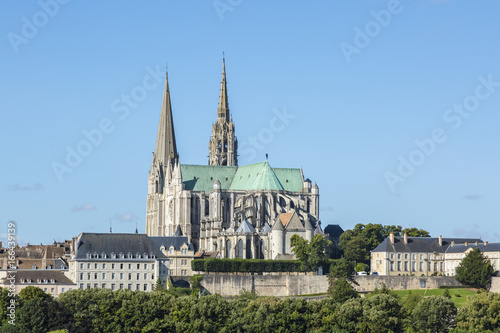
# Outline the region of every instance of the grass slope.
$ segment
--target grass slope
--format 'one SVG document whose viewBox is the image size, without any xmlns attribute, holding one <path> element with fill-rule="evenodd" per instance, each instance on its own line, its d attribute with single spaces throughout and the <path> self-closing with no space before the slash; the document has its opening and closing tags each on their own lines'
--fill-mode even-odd
<svg viewBox="0 0 500 333">
<path fill-rule="evenodd" d="M 476 290 L 472 289 L 462 288 L 448 288 L 451 296 L 451 299 L 454 303 L 456 307 L 460 307 L 464 305 L 467 301 L 467 297 L 476 293 Z M 412 294 L 418 294 L 426 296 L 443 296 L 445 289 L 427 289 L 429 290 L 421 289 L 411 290 Z M 396 291 L 391 291 L 395 294 L 399 296 L 402 300 L 406 299 L 410 290 L 398 290 Z"/>
</svg>

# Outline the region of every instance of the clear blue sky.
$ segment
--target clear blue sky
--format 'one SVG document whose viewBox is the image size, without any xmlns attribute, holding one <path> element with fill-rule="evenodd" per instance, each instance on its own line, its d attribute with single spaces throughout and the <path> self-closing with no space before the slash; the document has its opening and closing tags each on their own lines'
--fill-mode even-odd
<svg viewBox="0 0 500 333">
<path fill-rule="evenodd" d="M 166 62 L 168 67 L 177 143 L 182 164 L 206 164 L 211 126 L 216 117 L 223 52 L 225 52 L 230 107 L 240 144 L 240 165 L 263 161 L 267 152 L 272 167 L 303 167 L 305 176 L 318 183 L 320 190 L 320 216 L 323 226 L 336 223 L 349 230 L 357 223 L 381 223 L 423 228 L 435 236 L 480 238 L 500 242 L 500 153 L 500 86 L 499 1 L 326 1 L 133 1 L 108 2 L 68 1 L 55 7 L 55 0 L 33 1 L 2 1 L 0 5 L 0 135 L 1 141 L 0 232 L 4 239 L 8 220 L 17 221 L 19 242 L 43 243 L 70 238 L 82 232 L 108 232 L 111 219 L 114 232 L 144 231 L 148 174 L 158 126 Z M 85 133 L 100 127 L 107 131 L 89 146 Z M 88 154 L 68 165 L 66 161 L 68 147 Z M 273 120 L 277 113 L 291 115 L 285 120 Z M 53 165 L 67 165 L 57 176 Z"/>
</svg>

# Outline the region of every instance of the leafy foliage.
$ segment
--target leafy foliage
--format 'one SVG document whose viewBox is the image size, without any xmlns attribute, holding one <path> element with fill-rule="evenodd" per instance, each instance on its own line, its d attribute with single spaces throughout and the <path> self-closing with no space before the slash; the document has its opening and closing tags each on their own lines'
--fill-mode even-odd
<svg viewBox="0 0 500 333">
<path fill-rule="evenodd" d="M 214 258 L 210 259 L 202 259 L 192 260 L 192 269 L 196 271 L 211 272 L 246 272 L 251 273 L 274 272 L 297 272 L 302 271 L 301 266 L 301 262 L 297 260 L 273 260 L 251 259 L 242 259 L 238 258 L 232 259 L 219 259 Z"/>
<path fill-rule="evenodd" d="M 500 331 L 500 294 L 496 293 L 490 293 L 484 292 L 471 296 L 465 306 L 459 309 L 456 320 L 457 320 L 457 327 L 463 329 L 468 332 L 496 332 Z"/>
<path fill-rule="evenodd" d="M 320 266 L 326 267 L 328 260 L 327 250 L 331 243 L 326 237 L 327 236 L 318 234 L 314 236 L 310 242 L 297 235 L 293 235 L 290 239 L 290 244 L 295 255 L 301 263 L 301 270 L 306 271 L 317 271 Z"/>
<path fill-rule="evenodd" d="M 457 268 L 455 277 L 460 283 L 472 286 L 479 288 L 483 288 L 487 289 L 490 285 L 491 281 L 491 277 L 494 273 L 494 270 L 490 262 L 481 252 L 478 248 L 476 248 L 468 253 L 463 259 Z"/>
<path fill-rule="evenodd" d="M 345 278 L 340 278 L 335 280 L 328 290 L 331 297 L 335 302 L 342 303 L 352 298 L 358 298 L 359 296 L 355 289 L 352 286 Z"/>
<path fill-rule="evenodd" d="M 345 258 L 359 262 L 368 263 L 370 259 L 370 251 L 377 247 L 385 238 L 389 237 L 390 233 L 393 232 L 395 236 L 402 236 L 406 232 L 411 237 L 430 237 L 429 232 L 422 229 L 412 228 L 407 228 L 403 229 L 402 226 L 374 224 L 368 223 L 370 224 L 358 224 L 351 230 L 346 230 L 340 237 L 339 247 L 343 252 Z"/>
<path fill-rule="evenodd" d="M 411 326 L 418 332 L 447 332 L 454 326 L 457 310 L 452 301 L 446 297 L 440 296 L 431 296 L 422 299 L 413 310 L 411 314 Z"/>
</svg>

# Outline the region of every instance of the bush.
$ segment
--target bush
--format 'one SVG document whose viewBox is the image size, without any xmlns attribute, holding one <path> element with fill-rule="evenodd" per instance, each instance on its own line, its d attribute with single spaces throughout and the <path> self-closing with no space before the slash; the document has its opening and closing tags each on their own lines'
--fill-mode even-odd
<svg viewBox="0 0 500 333">
<path fill-rule="evenodd" d="M 213 272 L 244 272 L 251 273 L 274 272 L 300 272 L 301 270 L 300 265 L 302 264 L 297 260 L 273 260 L 251 259 L 217 259 L 214 258 L 210 259 L 201 260 L 197 259 L 192 261 L 192 269 L 196 271 Z"/>
</svg>

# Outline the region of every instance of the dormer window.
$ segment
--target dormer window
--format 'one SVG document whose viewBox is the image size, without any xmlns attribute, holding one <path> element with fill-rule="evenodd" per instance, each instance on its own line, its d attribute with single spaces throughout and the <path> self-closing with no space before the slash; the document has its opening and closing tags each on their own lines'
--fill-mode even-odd
<svg viewBox="0 0 500 333">
<path fill-rule="evenodd" d="M 44 279 L 43 281 L 44 283 L 48 283 L 48 279 Z"/>
<path fill-rule="evenodd" d="M 47 264 L 46 269 L 52 269 L 52 265 L 48 265 Z"/>
<path fill-rule="evenodd" d="M 41 283 L 42 281 L 39 277 L 37 280 L 37 283 Z"/>
<path fill-rule="evenodd" d="M 21 279 L 21 283 L 25 283 L 27 281 L 25 279 Z"/>
<path fill-rule="evenodd" d="M 38 268 L 36 267 L 38 266 L 34 265 L 33 264 L 32 269 L 36 270 Z"/>
<path fill-rule="evenodd" d="M 139 259 L 141 258 L 141 255 L 138 253 L 136 253 L 136 258 Z"/>
<path fill-rule="evenodd" d="M 101 255 L 102 260 L 103 259 L 106 259 L 107 257 L 107 255 L 103 252 Z"/>
<path fill-rule="evenodd" d="M 149 254 L 145 253 L 143 254 L 143 258 L 148 259 L 148 255 Z"/>
<path fill-rule="evenodd" d="M 127 256 L 130 260 L 132 258 L 132 254 L 129 252 Z"/>
<path fill-rule="evenodd" d="M 51 283 L 55 283 L 55 279 L 51 279 L 50 281 Z"/>
<path fill-rule="evenodd" d="M 124 258 L 124 254 L 120 252 L 119 256 L 121 260 L 122 259 Z"/>
<path fill-rule="evenodd" d="M 91 259 L 91 254 L 89 253 L 86 254 L 87 259 Z"/>
<path fill-rule="evenodd" d="M 111 258 L 114 259 L 116 259 L 116 255 L 113 251 L 111 254 Z"/>
<path fill-rule="evenodd" d="M 99 258 L 99 256 L 97 252 L 94 253 L 94 258 Z"/>
</svg>

